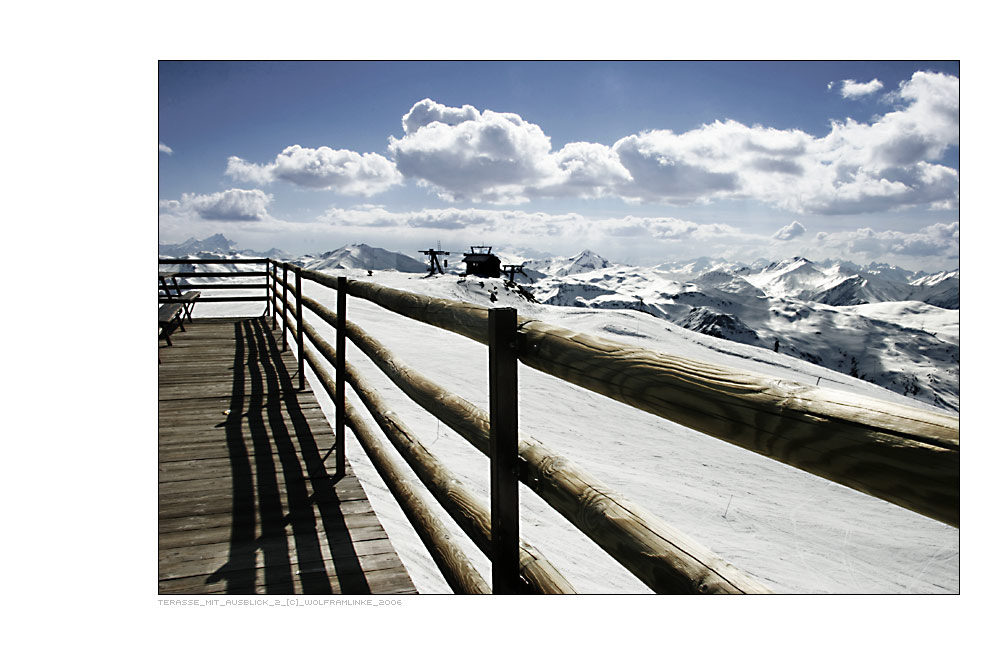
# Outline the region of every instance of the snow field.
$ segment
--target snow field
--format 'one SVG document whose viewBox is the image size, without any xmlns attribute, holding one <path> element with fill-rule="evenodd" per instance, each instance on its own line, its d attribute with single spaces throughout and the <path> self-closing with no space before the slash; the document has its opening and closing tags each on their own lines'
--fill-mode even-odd
<svg viewBox="0 0 1000 655">
<path fill-rule="evenodd" d="M 522 366 L 520 370 L 520 428 L 623 494 L 780 593 L 958 593 L 959 530 L 749 452 Z M 489 305 L 490 282 L 498 288 L 498 304 L 511 304 L 524 314 L 572 329 L 657 350 L 811 384 L 833 384 L 870 396 L 925 407 L 921 402 L 787 355 L 694 333 L 640 312 L 546 306 L 526 303 L 493 280 L 483 286 L 451 276 L 434 278 L 380 271 L 368 278 L 364 271 L 342 271 L 350 276 L 423 293 Z M 407 319 L 355 298 L 348 299 L 348 317 L 388 347 L 403 362 L 482 408 L 488 409 L 487 348 L 463 337 Z M 647 588 L 530 491 L 521 486 L 521 537 L 539 548 L 581 593 L 649 593 Z M 421 440 L 462 481 L 485 500 L 489 497 L 487 458 L 408 399 L 350 343 L 347 355 Z M 351 434 L 346 453 L 409 572 L 422 593 L 450 593 L 435 565 Z M 195 315 L 253 315 L 262 312 L 262 303 L 199 305 Z M 306 280 L 304 293 L 334 307 L 336 292 Z M 488 580 L 489 561 L 465 538 L 465 551 Z M 307 320 L 332 342 L 335 332 L 307 312 Z M 319 390 L 320 402 L 332 420 L 332 402 Z M 362 405 L 349 389 L 350 401 L 364 413 Z M 439 510 L 442 519 L 460 534 L 449 517 Z"/>
</svg>

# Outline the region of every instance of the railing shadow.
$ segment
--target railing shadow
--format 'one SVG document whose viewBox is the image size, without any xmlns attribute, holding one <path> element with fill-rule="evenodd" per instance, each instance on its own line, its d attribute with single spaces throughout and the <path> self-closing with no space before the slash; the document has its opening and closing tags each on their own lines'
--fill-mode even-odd
<svg viewBox="0 0 1000 655">
<path fill-rule="evenodd" d="M 287 458 L 290 464 L 283 467 L 287 485 L 302 489 L 294 503 L 289 493 L 289 520 L 300 513 L 314 521 L 313 505 L 318 509 L 341 593 L 352 594 L 366 594 L 371 592 L 350 535 L 336 490 L 337 477 L 327 473 L 321 450 L 299 404 L 295 385 L 297 384 L 280 358 L 279 346 L 272 332 L 266 328 L 266 319 L 255 320 L 255 331 L 262 349 L 276 356 L 260 358 L 271 377 L 285 391 L 280 399 L 274 399 L 279 410 L 278 400 L 282 401 L 292 426 L 297 447 L 282 420 L 277 421 L 274 427 L 274 434 L 280 457 Z M 311 497 L 305 489 L 307 480 L 312 490 Z M 305 467 L 304 472 L 299 464 L 300 458 Z"/>
<path fill-rule="evenodd" d="M 304 594 L 328 594 L 334 592 L 324 558 L 322 536 L 317 526 L 315 508 L 319 513 L 341 593 L 361 594 L 370 592 L 336 495 L 336 479 L 327 474 L 316 439 L 298 402 L 294 380 L 281 359 L 280 347 L 263 318 L 242 320 L 235 323 L 236 346 L 232 398 L 225 426 L 233 483 L 232 524 L 229 561 L 207 578 L 209 583 L 225 579 L 227 593 L 256 593 L 257 550 L 261 552 L 264 593 L 293 594 L 297 577 Z M 289 526 L 295 550 L 294 563 L 287 535 Z"/>
</svg>

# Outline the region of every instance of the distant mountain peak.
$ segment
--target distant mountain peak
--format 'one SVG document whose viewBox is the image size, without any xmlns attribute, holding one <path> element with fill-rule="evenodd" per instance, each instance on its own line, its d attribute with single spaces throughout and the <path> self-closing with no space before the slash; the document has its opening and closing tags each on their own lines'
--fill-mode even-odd
<svg viewBox="0 0 1000 655">
<path fill-rule="evenodd" d="M 228 253 L 234 249 L 236 242 L 229 240 L 222 233 L 217 233 L 209 237 L 199 240 L 192 237 L 179 244 L 159 244 L 158 249 L 160 255 L 171 257 L 183 257 L 202 252 L 210 253 L 215 252 Z"/>
<path fill-rule="evenodd" d="M 301 258 L 304 268 L 317 270 L 332 269 L 392 270 L 409 273 L 427 272 L 427 265 L 422 262 L 401 253 L 390 251 L 362 243 L 348 245 L 316 255 L 312 255 Z"/>
</svg>

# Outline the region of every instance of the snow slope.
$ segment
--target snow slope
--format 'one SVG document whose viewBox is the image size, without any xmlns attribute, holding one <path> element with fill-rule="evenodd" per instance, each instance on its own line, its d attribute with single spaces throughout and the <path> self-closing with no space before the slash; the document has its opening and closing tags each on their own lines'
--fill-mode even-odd
<svg viewBox="0 0 1000 655">
<path fill-rule="evenodd" d="M 520 428 L 780 593 L 953 593 L 959 591 L 959 531 L 885 502 L 829 482 L 647 414 L 525 367 L 520 368 Z M 489 293 L 495 290 L 498 305 L 516 306 L 520 313 L 576 330 L 697 359 L 807 383 L 830 384 L 873 397 L 924 407 L 919 401 L 783 353 L 696 333 L 636 309 L 601 309 L 533 304 L 498 280 L 376 272 L 372 278 L 359 269 L 347 275 L 421 293 L 489 305 Z M 462 337 L 399 316 L 353 297 L 348 304 L 348 316 L 393 350 L 401 360 L 483 408 L 488 408 L 487 348 Z M 541 550 L 583 593 L 649 593 L 647 588 L 523 486 L 521 492 L 521 536 Z M 348 355 L 427 446 L 469 487 L 488 498 L 488 463 L 486 458 L 401 393 L 350 344 Z M 449 589 L 357 443 L 348 438 L 348 457 L 421 593 L 449 593 Z M 200 305 L 195 316 L 208 311 L 250 316 L 262 310 L 259 303 L 253 306 Z M 305 293 L 332 306 L 336 293 L 306 280 Z M 488 576 L 489 562 L 463 535 L 461 539 L 479 569 Z M 320 392 L 323 407 L 332 418 L 331 402 Z M 332 341 L 333 329 L 320 328 Z"/>
<path fill-rule="evenodd" d="M 686 267 L 666 266 L 653 268 L 615 265 L 559 277 L 546 277 L 529 286 L 536 299 L 545 304 L 602 309 L 630 309 L 648 313 L 700 333 L 787 354 L 916 397 L 949 412 L 959 408 L 959 368 L 958 311 L 908 299 L 914 296 L 946 298 L 951 285 L 957 284 L 957 275 L 944 276 L 917 284 L 902 283 L 899 271 L 858 272 L 837 264 L 824 268 L 800 257 L 756 268 L 720 264 L 687 268 L 691 276 L 687 281 L 676 279 Z M 957 289 L 953 298 L 942 305 L 957 304 Z M 893 302 L 875 301 L 896 298 Z"/>
<path fill-rule="evenodd" d="M 304 268 L 318 270 L 344 269 L 383 270 L 394 270 L 412 273 L 426 272 L 429 268 L 423 262 L 402 254 L 363 244 L 354 244 L 320 254 L 297 258 L 294 262 Z"/>
</svg>

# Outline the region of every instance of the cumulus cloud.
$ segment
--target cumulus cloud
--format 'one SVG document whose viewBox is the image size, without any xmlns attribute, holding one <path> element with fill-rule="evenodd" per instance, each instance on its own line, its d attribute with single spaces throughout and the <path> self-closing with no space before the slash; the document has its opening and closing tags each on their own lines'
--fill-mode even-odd
<svg viewBox="0 0 1000 655">
<path fill-rule="evenodd" d="M 846 79 L 841 82 L 841 86 L 840 93 L 842 97 L 849 99 L 855 99 L 869 95 L 878 91 L 884 87 L 883 83 L 877 78 L 865 83 L 859 83 L 852 79 Z"/>
<path fill-rule="evenodd" d="M 771 236 L 774 240 L 788 241 L 794 239 L 802 235 L 806 232 L 806 228 L 802 224 L 797 221 L 793 221 L 793 222 L 781 228 Z"/>
<path fill-rule="evenodd" d="M 849 120 L 832 122 L 829 133 L 818 138 L 800 130 L 750 126 L 732 120 L 718 121 L 681 133 L 665 130 L 652 130 L 623 137 L 612 145 L 581 142 L 569 143 L 555 151 L 543 129 L 515 114 L 481 110 L 469 105 L 451 108 L 428 99 L 416 103 L 402 119 L 403 137 L 390 137 L 389 152 L 400 172 L 449 201 L 464 200 L 513 204 L 539 197 L 618 197 L 630 202 L 680 204 L 744 197 L 797 213 L 850 214 L 914 207 L 955 208 L 958 203 L 958 171 L 937 162 L 949 147 L 958 146 L 958 77 L 918 71 L 889 96 L 898 104 L 893 110 L 866 123 Z M 875 80 L 844 86 L 848 93 L 875 92 L 883 83 Z"/>
<path fill-rule="evenodd" d="M 401 184 L 403 180 L 393 163 L 384 157 L 375 153 L 360 154 L 349 150 L 335 150 L 328 147 L 310 148 L 295 145 L 285 148 L 270 164 L 253 164 L 235 156 L 229 157 L 226 174 L 236 180 L 263 185 L 280 179 L 302 187 L 321 190 L 332 190 L 345 195 L 371 196 L 385 191 L 393 186 Z"/>
<path fill-rule="evenodd" d="M 321 221 L 333 225 L 374 228 L 385 228 L 393 230 L 414 229 L 442 230 L 452 232 L 466 230 L 526 235 L 537 234 L 553 235 L 567 232 L 575 226 L 579 229 L 587 229 L 586 222 L 578 213 L 552 214 L 541 212 L 529 212 L 518 210 L 441 208 L 399 212 L 388 210 L 384 207 L 356 206 L 349 208 L 332 207 L 320 217 Z"/>
<path fill-rule="evenodd" d="M 888 255 L 916 258 L 952 259 L 958 257 L 959 237 L 960 230 L 958 221 L 950 223 L 940 223 L 925 227 L 915 232 L 903 232 L 891 230 L 877 231 L 870 227 L 861 228 L 853 231 L 817 234 L 816 238 L 826 249 L 838 249 L 848 255 L 857 255 L 867 257 L 880 257 Z"/>
<path fill-rule="evenodd" d="M 533 192 L 538 195 L 572 195 L 578 197 L 599 197 L 616 193 L 619 187 L 630 182 L 632 176 L 619 157 L 611 148 L 602 144 L 582 142 L 575 142 L 567 144 L 552 155 L 557 172 L 546 184 L 538 186 Z"/>
<path fill-rule="evenodd" d="M 403 118 L 405 134 L 400 140 L 390 136 L 389 149 L 399 171 L 425 185 L 433 185 L 441 196 L 449 200 L 471 199 L 498 202 L 523 202 L 527 200 L 526 189 L 532 186 L 543 185 L 557 173 L 557 167 L 550 155 L 551 143 L 540 127 L 525 121 L 515 114 L 490 111 L 481 112 L 467 105 L 460 109 L 447 107 L 426 99 L 415 104 Z"/>
<path fill-rule="evenodd" d="M 480 112 L 475 108 L 469 105 L 465 105 L 461 108 L 454 108 L 446 106 L 428 99 L 424 99 L 414 105 L 402 120 L 403 129 L 405 134 L 415 133 L 419 129 L 436 122 L 451 126 L 467 121 L 474 121 L 480 118 Z"/>
<path fill-rule="evenodd" d="M 505 239 L 561 238 L 572 241 L 585 240 L 596 243 L 610 239 L 643 242 L 677 243 L 710 240 L 752 240 L 756 238 L 730 225 L 718 223 L 705 224 L 669 217 L 645 217 L 631 216 L 594 219 L 575 213 L 552 213 L 505 209 L 470 209 L 446 208 L 399 212 L 387 210 L 383 207 L 358 206 L 349 208 L 333 207 L 319 219 L 326 224 L 348 228 L 384 229 L 396 232 L 420 229 L 457 234 L 464 232 L 468 233 L 501 235 Z"/>
<path fill-rule="evenodd" d="M 900 107 L 866 124 L 850 120 L 832 123 L 830 132 L 821 139 L 797 130 L 780 130 L 720 120 L 682 134 L 661 130 L 626 137 L 613 146 L 634 180 L 617 188 L 623 196 L 640 201 L 702 201 L 728 197 L 752 198 L 795 213 L 848 214 L 891 210 L 923 205 L 939 208 L 955 208 L 958 202 L 958 171 L 933 162 L 943 156 L 948 147 L 958 145 L 958 79 L 948 75 L 917 73 L 896 92 Z"/>
<path fill-rule="evenodd" d="M 268 215 L 268 206 L 274 198 L 258 189 L 234 189 L 208 194 L 183 194 L 180 200 L 162 200 L 159 204 L 161 216 L 176 218 L 199 219 L 227 222 L 231 221 L 246 222 L 260 221 L 272 218 Z"/>
<path fill-rule="evenodd" d="M 170 155 L 173 154 L 173 150 L 168 146 L 162 142 L 159 142 L 158 148 L 158 152 Z"/>
<path fill-rule="evenodd" d="M 741 231 L 736 228 L 725 224 L 702 224 L 671 217 L 637 217 L 629 215 L 622 218 L 603 219 L 595 222 L 604 235 L 616 237 L 643 237 L 666 241 L 673 241 L 687 239 L 698 239 L 703 240 L 741 235 Z"/>
<path fill-rule="evenodd" d="M 487 110 L 481 111 L 468 105 L 458 108 L 446 107 L 427 98 L 414 105 L 403 118 L 404 137 L 390 138 L 389 151 L 400 171 L 420 184 L 434 188 L 439 196 L 450 201 L 469 200 L 499 203 L 523 203 L 534 197 L 552 197 L 567 196 L 589 198 L 613 194 L 616 186 L 629 180 L 630 175 L 612 149 L 602 144 L 582 142 L 569 143 L 556 152 L 552 150 L 550 139 L 539 126 L 524 120 L 517 114 Z"/>
</svg>

